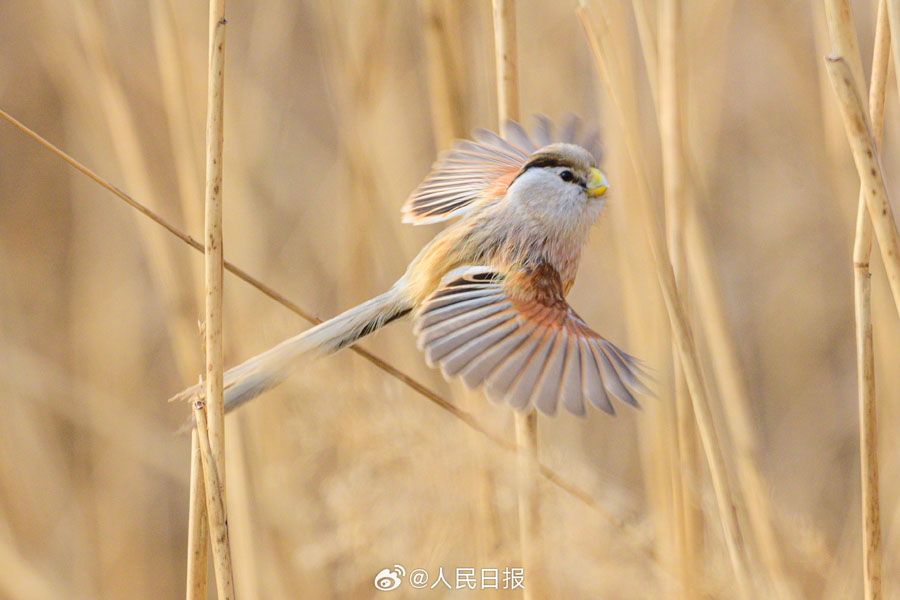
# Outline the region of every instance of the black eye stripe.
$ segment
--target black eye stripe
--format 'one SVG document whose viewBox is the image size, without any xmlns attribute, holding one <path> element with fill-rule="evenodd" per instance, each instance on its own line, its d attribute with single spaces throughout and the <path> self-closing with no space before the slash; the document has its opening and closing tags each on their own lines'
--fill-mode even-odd
<svg viewBox="0 0 900 600">
<path fill-rule="evenodd" d="M 543 154 L 535 157 L 525 164 L 522 168 L 522 172 L 523 172 L 531 168 L 550 168 L 567 167 L 571 168 L 571 165 L 560 157 L 552 154 Z"/>
<path fill-rule="evenodd" d="M 558 154 L 549 153 L 547 154 L 540 154 L 534 157 L 523 165 L 518 173 L 510 183 L 511 185 L 522 175 L 531 168 L 546 168 L 551 169 L 560 168 L 564 168 L 573 172 L 574 177 L 571 183 L 586 187 L 586 181 L 574 173 L 578 168 L 569 160 Z"/>
</svg>

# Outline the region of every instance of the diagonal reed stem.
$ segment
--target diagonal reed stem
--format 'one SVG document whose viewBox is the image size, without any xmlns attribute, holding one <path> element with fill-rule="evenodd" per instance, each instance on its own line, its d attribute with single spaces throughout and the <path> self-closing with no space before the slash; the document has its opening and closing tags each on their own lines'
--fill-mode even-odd
<svg viewBox="0 0 900 600">
<path fill-rule="evenodd" d="M 637 181 L 644 188 L 644 193 L 638 195 L 638 203 L 661 290 L 689 392 L 704 452 L 709 468 L 727 548 L 737 582 L 737 594 L 748 598 L 752 589 L 748 559 L 734 505 L 738 500 L 736 492 L 730 487 L 724 454 L 715 430 L 711 410 L 707 396 L 692 332 L 676 281 L 662 231 L 650 202 L 649 179 L 644 169 L 638 133 L 634 128 L 635 120 L 626 118 L 626 111 L 615 83 L 610 77 L 611 73 L 601 41 L 604 32 L 596 33 L 588 10 L 583 3 L 578 11 L 594 60 L 622 124 L 632 166 L 638 174 Z"/>
<path fill-rule="evenodd" d="M 205 486 L 206 510 L 209 516 L 209 528 L 211 536 L 213 558 L 216 576 L 218 600 L 233 600 L 235 597 L 227 519 L 225 504 L 223 482 L 216 466 L 216 460 L 211 445 L 208 429 L 206 405 L 200 400 L 193 402 L 193 410 L 196 426 L 192 435 L 198 440 L 199 453 L 201 460 Z"/>
<path fill-rule="evenodd" d="M 684 158 L 682 154 L 681 101 L 679 63 L 679 41 L 681 25 L 681 0 L 662 0 L 659 5 L 658 82 L 656 95 L 659 115 L 661 146 L 662 151 L 666 241 L 676 282 L 682 289 L 686 289 L 687 273 L 684 244 L 686 207 Z M 680 362 L 677 345 L 673 341 L 672 350 L 677 438 L 677 455 L 673 491 L 675 503 L 674 519 L 681 591 L 681 597 L 688 599 L 698 597 L 697 567 L 700 538 L 699 502 L 696 497 L 697 483 L 695 428 L 690 396 Z"/>
<path fill-rule="evenodd" d="M 863 564 L 864 598 L 868 600 L 880 600 L 882 564 L 877 442 L 877 411 L 875 385 L 870 262 L 873 230 L 869 210 L 869 195 L 875 190 L 860 171 L 860 187 L 853 257 L 854 267 L 854 288 L 860 440 L 861 512 L 863 543 Z M 861 164 L 852 138 L 851 129 L 858 143 L 866 141 L 860 139 L 860 128 L 866 125 L 863 103 L 857 87 L 862 81 L 862 62 L 856 43 L 856 35 L 849 6 L 841 0 L 831 0 L 825 4 L 833 52 L 851 62 L 827 60 L 826 67 L 838 97 L 858 171 Z M 875 153 L 876 163 L 883 130 L 885 91 L 890 65 L 891 34 L 887 2 L 880 0 L 878 8 L 869 99 L 870 135 L 867 144 L 862 144 L 859 151 L 865 150 L 869 159 Z M 875 171 L 870 168 L 869 175 L 874 177 Z"/>
</svg>

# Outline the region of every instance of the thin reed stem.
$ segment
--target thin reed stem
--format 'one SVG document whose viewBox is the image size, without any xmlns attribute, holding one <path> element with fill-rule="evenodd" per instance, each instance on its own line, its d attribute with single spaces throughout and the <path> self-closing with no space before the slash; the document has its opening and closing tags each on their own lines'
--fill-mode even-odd
<svg viewBox="0 0 900 600">
<path fill-rule="evenodd" d="M 205 241 L 205 266 L 206 300 L 205 321 L 206 383 L 206 400 L 211 424 L 209 438 L 224 494 L 225 487 L 224 406 L 224 389 L 223 384 L 224 366 L 223 319 L 222 309 L 224 268 L 223 247 L 222 212 L 224 73 L 224 51 L 225 35 L 224 0 L 210 0 L 210 43 L 206 143 Z"/>
<path fill-rule="evenodd" d="M 863 565 L 864 599 L 879 600 L 882 596 L 881 583 L 882 565 L 877 433 L 877 410 L 875 384 L 870 261 L 872 245 L 872 228 L 867 199 L 870 188 L 860 172 L 861 179 L 853 255 L 857 371 L 859 410 L 861 483 L 861 514 L 863 541 Z M 888 3 L 880 0 L 878 10 L 869 96 L 870 140 L 876 159 L 882 136 L 884 113 L 885 91 L 889 71 L 891 38 Z M 828 2 L 826 6 L 833 51 L 857 67 L 861 78 L 861 58 L 855 43 L 856 37 L 849 6 L 842 2 Z M 852 86 L 860 83 L 845 62 L 842 81 L 836 82 L 835 63 L 829 59 L 827 69 L 839 99 L 849 138 L 851 125 L 847 120 L 849 109 L 855 131 L 866 123 L 859 89 Z M 844 89 L 843 96 L 837 89 L 837 85 Z"/>
<path fill-rule="evenodd" d="M 186 600 L 205 600 L 207 596 L 208 530 L 208 521 L 206 513 L 206 500 L 204 488 L 204 477 L 197 431 L 195 427 L 191 435 L 191 459 L 188 526 Z"/>
<path fill-rule="evenodd" d="M 668 237 L 672 251 L 672 241 L 681 241 L 681 260 L 673 254 L 673 263 L 679 283 L 688 281 L 696 304 L 693 314 L 703 317 L 694 321 L 709 346 L 709 356 L 715 377 L 711 383 L 716 384 L 728 432 L 733 451 L 736 474 L 745 501 L 748 523 L 757 552 L 766 568 L 778 597 L 786 598 L 794 596 L 786 576 L 781 549 L 776 535 L 772 505 L 767 486 L 757 464 L 757 437 L 748 412 L 749 394 L 743 379 L 733 339 L 729 333 L 715 274 L 707 230 L 698 211 L 697 199 L 688 192 L 688 186 L 683 182 L 682 209 L 671 214 L 679 220 L 683 232 L 673 240 L 674 231 Z M 657 109 L 663 146 L 664 169 L 667 155 L 681 149 L 680 159 L 685 160 L 683 133 L 680 146 L 665 143 L 665 138 L 671 135 L 672 110 L 660 106 L 660 85 L 674 85 L 672 81 L 682 81 L 684 77 L 670 77 L 668 83 L 657 65 L 662 64 L 656 54 L 656 43 L 652 37 L 644 0 L 632 0 L 651 91 Z M 660 18 L 660 25 L 671 24 L 675 17 L 671 11 Z M 675 382 L 679 400 L 685 396 L 680 391 L 683 380 Z M 660 50 L 674 43 L 671 39 L 664 45 L 661 32 Z M 690 169 L 684 164 L 681 175 Z M 667 227 L 673 227 L 667 215 Z M 681 376 L 680 370 L 676 370 L 676 378 Z M 679 427 L 679 433 L 683 435 L 683 427 Z M 679 471 L 676 481 L 682 477 Z M 674 73 L 670 64 L 668 71 Z"/>
<path fill-rule="evenodd" d="M 501 127 L 507 119 L 519 120 L 519 101 L 517 59 L 516 12 L 515 0 L 493 0 L 493 23 L 494 31 L 498 112 L 498 117 Z"/>
<path fill-rule="evenodd" d="M 219 600 L 234 597 L 232 566 L 227 527 L 225 492 L 226 488 L 224 409 L 223 285 L 224 279 L 222 182 L 223 178 L 224 53 L 225 35 L 224 0 L 211 0 L 209 11 L 210 18 L 206 144 L 205 239 L 205 291 L 206 295 L 204 328 L 205 336 L 205 405 L 208 411 L 195 404 L 194 410 L 203 461 L 207 509 Z M 207 431 L 207 412 L 209 417 L 209 426 Z"/>
<path fill-rule="evenodd" d="M 890 35 L 890 39 L 895 41 L 892 45 L 892 50 L 893 60 L 896 72 L 900 71 L 900 44 L 895 40 L 900 40 L 900 0 L 886 0 L 886 7 L 888 16 Z M 900 77 L 896 77 L 897 81 L 898 91 L 900 91 Z M 881 10 L 880 5 L 885 2 L 879 2 L 879 11 Z"/>
<path fill-rule="evenodd" d="M 864 214 L 857 221 L 857 234 L 854 249 L 854 283 L 860 424 L 864 579 L 866 598 L 880 598 L 881 557 L 880 524 L 878 489 L 877 431 L 871 313 L 871 293 L 868 255 L 871 248 L 871 236 Z M 831 56 L 827 59 L 827 70 L 839 100 L 854 158 L 861 181 L 863 199 L 871 216 L 879 207 L 889 215 L 890 209 L 881 173 L 877 150 L 860 99 L 854 86 L 851 71 L 842 57 Z"/>
<path fill-rule="evenodd" d="M 532 408 L 526 413 L 516 412 L 514 416 L 517 452 L 518 501 L 519 527 L 523 566 L 531 584 L 523 591 L 523 598 L 528 599 L 542 596 L 544 592 L 539 490 L 536 477 L 538 471 L 537 412 Z M 493 0 L 493 16 L 499 128 L 501 133 L 506 120 L 519 120 L 519 108 L 515 0 Z"/>
<path fill-rule="evenodd" d="M 741 530 L 734 508 L 738 499 L 729 484 L 725 458 L 715 430 L 692 332 L 675 278 L 662 231 L 650 202 L 649 179 L 645 170 L 635 118 L 628 118 L 628 111 L 634 107 L 626 108 L 619 90 L 611 78 L 611 69 L 602 42 L 607 26 L 597 34 L 586 6 L 582 4 L 578 11 L 596 64 L 621 121 L 632 166 L 638 174 L 637 179 L 644 192 L 638 195 L 639 207 L 672 331 L 691 398 L 698 429 L 710 472 L 726 543 L 737 582 L 738 594 L 748 598 L 751 594 L 751 578 Z"/>
<path fill-rule="evenodd" d="M 681 2 L 677 0 L 661 0 L 659 13 L 658 102 L 663 171 L 666 240 L 676 282 L 682 289 L 686 289 L 686 266 L 684 248 L 685 181 L 680 104 L 679 41 L 681 25 Z M 698 508 L 695 430 L 690 397 L 681 365 L 678 349 L 673 339 L 672 349 L 678 454 L 675 519 L 679 570 L 683 598 L 697 598 L 699 585 L 697 580 L 698 544 L 701 538 Z"/>
<path fill-rule="evenodd" d="M 881 172 L 881 167 L 863 106 L 862 97 L 863 70 L 848 0 L 826 0 L 826 14 L 833 55 L 826 60 L 826 66 L 838 99 L 855 164 L 866 190 L 865 196 L 875 235 L 878 241 L 896 309 L 900 316 L 900 238 L 890 205 Z M 835 76 L 840 76 L 841 80 L 835 81 Z"/>
<path fill-rule="evenodd" d="M 448 147 L 453 140 L 464 135 L 463 124 L 464 117 L 462 107 L 464 99 L 458 66 L 455 41 L 459 38 L 459 32 L 450 29 L 456 20 L 451 18 L 459 8 L 454 1 L 447 2 L 440 0 L 420 0 L 420 10 L 422 15 L 426 60 L 426 69 L 436 150 L 440 151 Z"/>
<path fill-rule="evenodd" d="M 217 468 L 217 462 L 208 430 L 206 403 L 198 400 L 192 404 L 196 424 L 194 436 L 198 439 L 205 485 L 206 509 L 209 519 L 209 526 L 216 579 L 218 600 L 233 600 L 235 596 L 230 548 L 223 483 Z"/>
</svg>

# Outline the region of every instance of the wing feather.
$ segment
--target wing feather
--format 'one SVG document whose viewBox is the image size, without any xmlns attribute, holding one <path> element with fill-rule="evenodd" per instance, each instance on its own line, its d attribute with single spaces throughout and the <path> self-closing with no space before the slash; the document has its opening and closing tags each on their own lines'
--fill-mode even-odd
<svg viewBox="0 0 900 600">
<path fill-rule="evenodd" d="M 540 338 L 539 344 L 520 370 L 506 398 L 507 403 L 513 408 L 521 411 L 527 409 L 531 402 L 531 397 L 535 387 L 542 374 L 548 358 L 556 333 L 551 330 L 537 331 L 533 335 Z"/>
<path fill-rule="evenodd" d="M 558 331 L 555 336 L 549 349 L 549 355 L 545 361 L 542 374 L 531 398 L 531 402 L 536 409 L 547 415 L 555 415 L 560 394 L 567 343 L 567 334 L 563 331 Z"/>
<path fill-rule="evenodd" d="M 588 340 L 582 339 L 579 342 L 581 347 L 583 388 L 584 395 L 593 406 L 611 415 L 615 415 L 615 410 L 604 387 L 598 364 L 592 351 Z"/>
<path fill-rule="evenodd" d="M 404 204 L 402 210 L 404 222 L 418 225 L 439 222 L 464 215 L 476 203 L 502 197 L 510 183 L 531 155 L 540 148 L 556 141 L 578 142 L 579 124 L 576 118 L 570 116 L 561 132 L 562 138 L 554 138 L 552 125 L 547 117 L 539 117 L 532 136 L 519 123 L 512 121 L 505 122 L 502 136 L 482 128 L 473 132 L 472 140 L 457 140 L 450 149 L 439 156 L 430 173 Z"/>
<path fill-rule="evenodd" d="M 634 397 L 624 384 L 618 374 L 605 351 L 598 344 L 594 343 L 590 345 L 595 359 L 600 368 L 604 386 L 612 395 L 622 402 L 634 406 L 639 406 Z"/>
<path fill-rule="evenodd" d="M 584 415 L 586 402 L 610 414 L 615 414 L 610 396 L 626 404 L 638 406 L 633 391 L 644 393 L 643 374 L 636 360 L 591 330 L 565 301 L 559 275 L 547 264 L 536 268 L 504 275 L 482 267 L 465 267 L 447 276 L 436 291 L 425 301 L 416 316 L 415 333 L 429 365 L 439 365 L 445 377 L 460 376 L 469 388 L 484 386 L 490 399 L 506 403 L 519 411 L 533 407 L 547 415 L 555 415 L 560 405 L 573 414 Z"/>
<path fill-rule="evenodd" d="M 567 339 L 565 362 L 563 368 L 560 396 L 564 407 L 570 412 L 579 416 L 585 415 L 585 408 L 583 400 L 581 370 L 581 357 L 580 344 L 575 336 L 569 335 Z"/>
<path fill-rule="evenodd" d="M 527 363 L 542 339 L 541 332 L 537 332 L 538 324 L 531 324 L 531 328 L 525 340 L 504 358 L 487 380 L 487 385 L 486 389 L 489 395 L 501 400 L 507 398 L 507 393 Z"/>
</svg>

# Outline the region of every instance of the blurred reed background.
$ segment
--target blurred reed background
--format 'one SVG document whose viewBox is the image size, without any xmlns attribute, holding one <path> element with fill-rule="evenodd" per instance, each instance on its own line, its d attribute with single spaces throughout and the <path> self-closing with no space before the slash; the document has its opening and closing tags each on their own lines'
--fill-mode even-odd
<svg viewBox="0 0 900 600">
<path fill-rule="evenodd" d="M 722 433 L 732 488 L 744 491 L 736 510 L 744 532 L 755 597 L 846 598 L 862 596 L 858 431 L 851 255 L 859 184 L 823 61 L 829 48 L 821 1 L 766 3 L 683 0 L 678 63 L 685 193 L 694 208 L 684 235 L 708 246 L 686 296 L 717 424 Z M 190 411 L 163 401 L 201 373 L 202 258 L 4 122 L 0 136 L 0 598 L 170 598 L 184 594 L 190 439 L 172 435 Z M 229 2 L 225 99 L 225 253 L 228 258 L 315 314 L 326 318 L 385 289 L 437 228 L 401 226 L 398 208 L 451 138 L 497 123 L 491 7 L 487 0 Z M 521 114 L 578 114 L 602 127 L 610 193 L 569 301 L 590 324 L 656 369 L 659 398 L 644 400 L 645 410 L 539 420 L 541 462 L 597 499 L 596 511 L 545 481 L 540 485 L 548 598 L 739 597 L 700 443 L 683 464 L 671 455 L 678 437 L 670 330 L 633 198 L 648 192 L 663 221 L 663 162 L 657 113 L 660 12 L 656 0 L 595 0 L 584 18 L 599 30 L 624 106 L 614 107 L 603 88 L 573 2 L 518 2 Z M 246 598 L 363 598 L 375 595 L 373 575 L 396 562 L 410 569 L 501 568 L 520 565 L 514 457 L 350 351 L 320 362 L 227 420 L 228 510 L 237 595 Z M 203 222 L 203 145 L 208 28 L 205 3 L 7 0 L 0 5 L 0 106 L 125 190 L 199 238 Z M 881 454 L 885 597 L 900 597 L 900 459 L 890 434 L 900 425 L 897 316 L 877 250 L 872 287 Z M 301 319 L 229 274 L 225 279 L 226 364 L 233 365 L 308 326 Z M 428 370 L 413 343 L 409 323 L 398 323 L 362 344 L 477 416 L 486 427 L 512 440 L 512 415 Z M 898 101 L 893 74 L 888 83 L 883 160 L 888 178 L 898 170 Z M 876 2 L 852 1 L 866 72 L 871 59 Z M 626 141 L 629 129 L 641 148 L 647 188 L 632 170 Z M 744 418 L 734 417 L 733 398 L 743 398 Z M 705 309 L 719 296 L 721 315 Z M 449 598 L 489 593 L 453 591 Z M 673 510 L 674 494 L 688 509 Z"/>
</svg>

